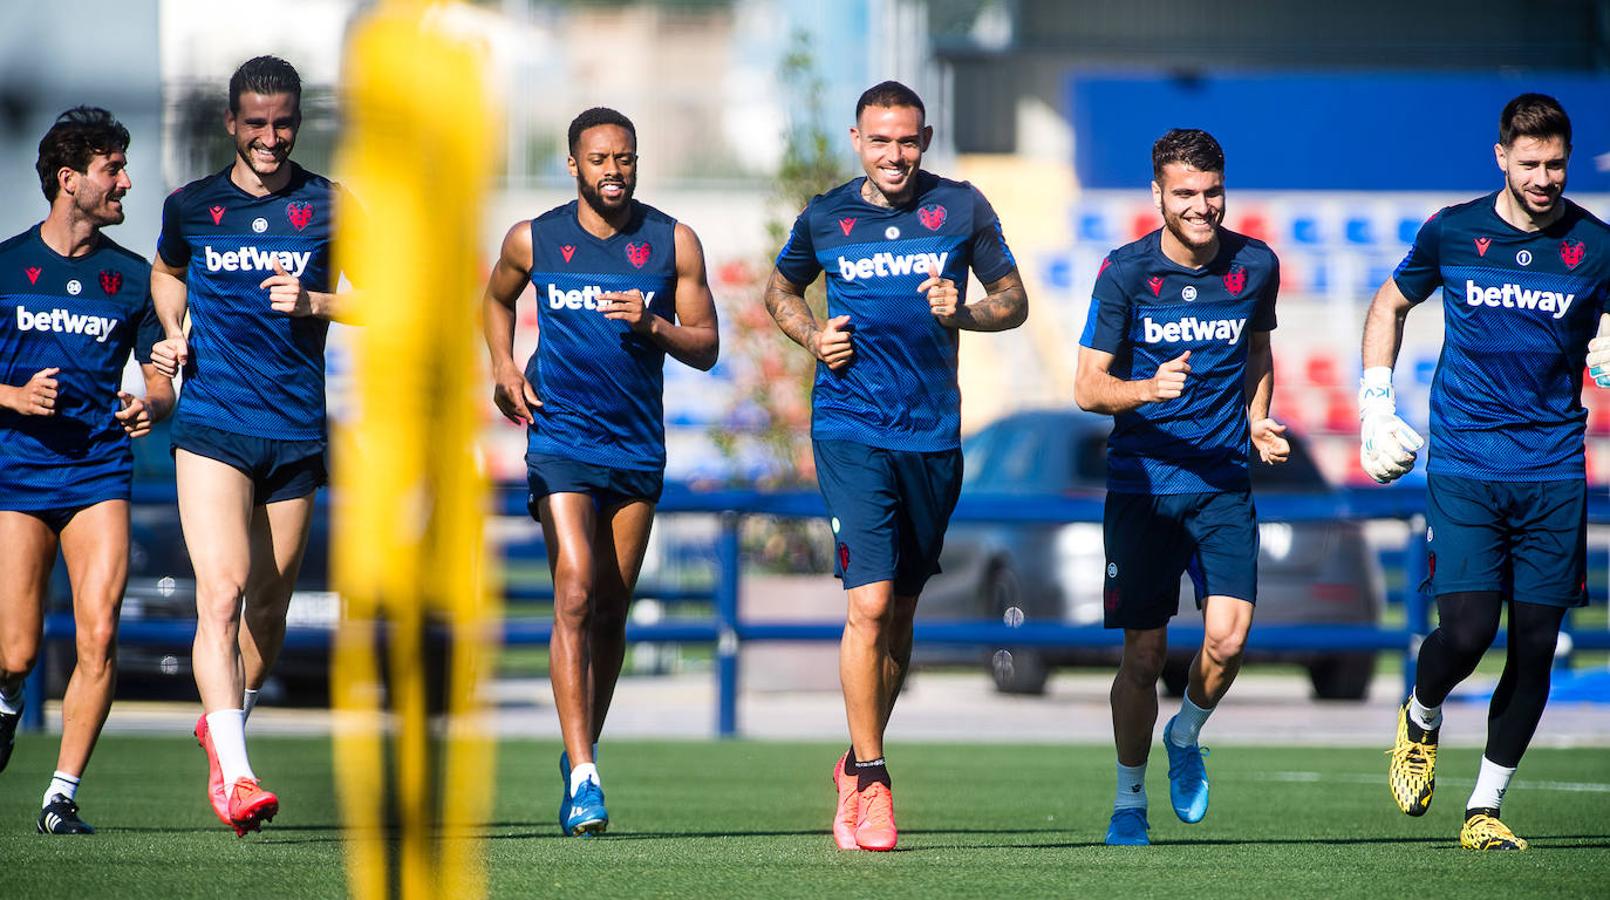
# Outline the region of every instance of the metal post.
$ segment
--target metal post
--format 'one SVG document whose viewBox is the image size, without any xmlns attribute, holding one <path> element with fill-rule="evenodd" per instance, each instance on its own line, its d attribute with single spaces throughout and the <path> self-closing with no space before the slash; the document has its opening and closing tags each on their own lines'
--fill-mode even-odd
<svg viewBox="0 0 1610 900">
<path fill-rule="evenodd" d="M 1406 629 L 1411 635 L 1404 649 L 1402 667 L 1404 680 L 1403 699 L 1407 699 L 1415 685 L 1418 653 L 1421 643 L 1430 632 L 1430 605 L 1420 586 L 1430 573 L 1429 547 L 1426 534 L 1427 526 L 1423 515 L 1414 515 L 1409 520 L 1409 540 L 1404 559 L 1406 581 L 1404 599 Z"/>
<path fill-rule="evenodd" d="M 738 733 L 737 708 L 739 681 L 739 632 L 740 534 L 741 515 L 728 511 L 720 514 L 720 532 L 717 544 L 717 577 L 715 589 L 715 615 L 717 627 L 716 668 L 718 699 L 717 735 L 722 738 L 734 738 Z"/>
</svg>

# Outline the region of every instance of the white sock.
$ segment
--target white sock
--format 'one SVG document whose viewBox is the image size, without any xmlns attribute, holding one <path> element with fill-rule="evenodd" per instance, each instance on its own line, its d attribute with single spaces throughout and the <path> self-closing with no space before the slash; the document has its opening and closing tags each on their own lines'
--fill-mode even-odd
<svg viewBox="0 0 1610 900">
<path fill-rule="evenodd" d="M 10 694 L 0 691 L 0 712 L 9 715 L 17 715 L 22 711 L 24 694 L 20 686 L 15 692 Z"/>
<path fill-rule="evenodd" d="M 60 794 L 71 800 L 75 799 L 77 789 L 81 779 L 68 773 L 56 770 L 42 800 L 42 806 L 48 806 L 54 796 Z"/>
<path fill-rule="evenodd" d="M 1409 720 L 1413 722 L 1419 727 L 1428 731 L 1440 727 L 1442 720 L 1441 705 L 1429 707 L 1422 704 L 1415 694 L 1411 693 L 1407 706 Z"/>
<path fill-rule="evenodd" d="M 243 695 L 243 715 L 247 720 L 257 704 L 259 695 L 259 690 L 249 688 L 244 690 Z"/>
<path fill-rule="evenodd" d="M 1191 699 L 1188 690 L 1182 700 L 1181 708 L 1168 732 L 1168 737 L 1176 747 L 1185 747 L 1197 743 L 1201 728 L 1214 709 L 1198 707 Z"/>
<path fill-rule="evenodd" d="M 1117 788 L 1114 809 L 1134 808 L 1147 809 L 1147 797 L 1145 787 L 1146 764 L 1130 767 L 1117 763 Z"/>
<path fill-rule="evenodd" d="M 1499 809 L 1508 785 L 1516 770 L 1512 767 L 1502 767 L 1483 756 L 1476 785 L 1466 804 L 1466 809 Z"/>
<path fill-rule="evenodd" d="M 241 777 L 256 779 L 248 759 L 244 733 L 245 715 L 242 709 L 226 709 L 207 714 L 206 718 L 210 737 L 219 761 L 226 790 Z"/>
<path fill-rule="evenodd" d="M 573 767 L 570 774 L 570 790 L 573 797 L 584 783 L 590 780 L 595 784 L 602 786 L 595 763 L 582 763 Z"/>
</svg>

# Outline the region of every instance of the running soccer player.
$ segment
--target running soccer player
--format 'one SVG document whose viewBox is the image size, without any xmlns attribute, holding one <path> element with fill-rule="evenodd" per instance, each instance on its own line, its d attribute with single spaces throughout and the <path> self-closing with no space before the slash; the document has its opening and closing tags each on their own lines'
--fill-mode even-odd
<svg viewBox="0 0 1610 900">
<path fill-rule="evenodd" d="M 486 289 L 482 308 L 497 407 L 509 420 L 528 426 L 528 510 L 541 523 L 554 585 L 554 624 L 550 645 L 550 678 L 565 748 L 559 760 L 563 786 L 558 818 L 562 833 L 578 837 L 604 832 L 609 822 L 597 766 L 597 746 L 624 658 L 627 613 L 662 489 L 666 456 L 663 417 L 663 368 L 665 355 L 704 371 L 715 366 L 720 338 L 701 245 L 692 228 L 633 198 L 637 179 L 636 131 L 630 119 L 613 109 L 591 108 L 578 115 L 568 127 L 569 171 L 576 180 L 578 199 L 509 228 Z M 529 283 L 536 291 L 540 340 L 523 369 L 513 359 L 516 301 Z"/>
<path fill-rule="evenodd" d="M 960 489 L 958 330 L 997 331 L 1019 326 L 1027 317 L 1027 297 L 995 212 L 976 188 L 920 169 L 933 133 L 920 97 L 904 84 L 886 80 L 860 95 L 850 136 L 866 175 L 814 198 L 796 220 L 765 291 L 766 307 L 786 335 L 816 356 L 812 434 L 818 479 L 835 534 L 835 571 L 846 591 L 848 608 L 840 655 L 840 674 L 852 744 L 832 769 L 838 801 L 831 831 L 839 849 L 892 850 L 897 842 L 890 776 L 884 758 L 884 733 L 910 663 L 914 612 L 924 583 L 936 572 L 944 535 Z M 807 285 L 826 272 L 828 319 L 818 323 L 804 297 Z M 967 302 L 966 287 L 969 266 L 985 287 L 986 296 Z"/>
<path fill-rule="evenodd" d="M 1586 483 L 1581 378 L 1590 341 L 1610 301 L 1610 228 L 1563 196 L 1571 147 L 1571 122 L 1554 98 L 1528 92 L 1509 101 L 1500 115 L 1495 157 L 1506 183 L 1492 194 L 1438 211 L 1422 226 L 1409 253 L 1373 298 L 1363 329 L 1363 377 L 1359 397 L 1362 466 L 1376 481 L 1387 484 L 1410 471 L 1424 442 L 1396 413 L 1391 377 L 1408 311 L 1442 287 L 1446 337 L 1431 389 L 1426 534 L 1431 563 L 1428 584 L 1439 611 L 1439 626 L 1421 644 L 1414 688 L 1400 712 L 1389 768 L 1389 787 L 1399 808 L 1410 816 L 1424 815 L 1431 803 L 1443 700 L 1473 670 L 1496 636 L 1502 612 L 1509 612 L 1506 664 L 1490 704 L 1488 737 L 1475 788 L 1466 802 L 1460 845 L 1478 850 L 1523 850 L 1528 845 L 1499 819 L 1501 801 L 1545 707 L 1558 634 L 1567 609 L 1585 604 Z"/>
<path fill-rule="evenodd" d="M 327 482 L 324 357 L 326 330 L 349 299 L 333 292 L 338 275 L 330 260 L 336 185 L 289 161 L 300 123 L 300 78 L 289 62 L 264 55 L 243 63 L 230 79 L 226 125 L 237 154 L 228 168 L 184 186 L 167 198 L 151 280 L 152 295 L 166 336 L 153 351 L 153 361 L 165 374 L 185 374 L 172 434 L 181 521 L 196 577 L 197 628 L 192 664 L 204 711 L 194 731 L 209 761 L 209 798 L 217 816 L 242 836 L 276 815 L 279 798 L 259 785 L 246 753 L 244 723 L 283 643 L 287 609 L 306 542 L 316 489 Z"/>
<path fill-rule="evenodd" d="M 0 546 L 0 771 L 8 764 L 23 706 L 22 686 L 39 653 L 50 576 L 59 545 L 73 589 L 77 660 L 63 699 L 63 726 L 56 770 L 45 792 L 35 827 L 45 834 L 90 834 L 95 829 L 79 818 L 76 791 L 113 700 L 116 676 L 116 632 L 128 567 L 132 437 L 141 437 L 173 408 L 173 384 L 150 363 L 150 349 L 161 336 L 148 291 L 149 267 L 142 258 L 115 243 L 101 231 L 124 220 L 122 197 L 133 187 L 125 166 L 130 133 L 103 108 L 77 107 L 61 114 L 40 142 L 36 167 L 50 211 L 41 223 L 0 244 Z M 131 350 L 141 365 L 146 394 L 142 399 L 119 389 Z"/>
<path fill-rule="evenodd" d="M 1172 807 L 1182 822 L 1196 823 L 1206 815 L 1209 790 L 1198 733 L 1237 675 L 1254 611 L 1259 538 L 1248 470 L 1249 440 L 1265 464 L 1283 463 L 1291 451 L 1282 426 L 1268 415 L 1274 377 L 1269 333 L 1274 329 L 1280 263 L 1266 244 L 1224 228 L 1224 155 L 1218 142 L 1205 131 L 1174 128 L 1154 143 L 1152 197 L 1163 218 L 1164 227 L 1110 253 L 1098 274 L 1078 356 L 1075 392 L 1079 407 L 1115 417 L 1108 445 L 1108 492 L 1105 504 L 1105 627 L 1125 629 L 1122 659 L 1110 693 L 1117 757 L 1117 791 L 1106 844 L 1149 845 L 1145 772 L 1158 710 L 1156 687 L 1168 651 L 1166 625 L 1179 609 L 1181 574 L 1190 573 L 1204 624 L 1204 640 L 1190 664 L 1189 683 L 1179 711 L 1164 726 Z"/>
</svg>

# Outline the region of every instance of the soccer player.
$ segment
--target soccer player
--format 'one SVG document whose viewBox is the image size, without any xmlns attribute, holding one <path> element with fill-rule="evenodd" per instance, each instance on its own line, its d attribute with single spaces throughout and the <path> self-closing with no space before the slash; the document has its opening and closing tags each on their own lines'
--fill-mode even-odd
<svg viewBox="0 0 1610 900">
<path fill-rule="evenodd" d="M 1290 454 L 1284 426 L 1268 416 L 1274 376 L 1270 343 L 1279 283 L 1279 261 L 1265 243 L 1225 229 L 1224 152 L 1210 133 L 1174 128 L 1152 146 L 1153 200 L 1163 217 L 1164 227 L 1112 252 L 1100 268 L 1078 355 L 1075 392 L 1080 408 L 1113 416 L 1105 513 L 1105 627 L 1125 629 L 1122 659 L 1110 693 L 1117 757 L 1117 793 L 1106 842 L 1115 845 L 1149 844 L 1145 772 L 1158 710 L 1156 687 L 1167 654 L 1167 623 L 1178 611 L 1181 575 L 1190 572 L 1204 626 L 1204 640 L 1190 664 L 1189 683 L 1179 711 L 1164 727 L 1172 806 L 1182 822 L 1198 823 L 1208 810 L 1208 783 L 1197 735 L 1237 675 L 1254 610 L 1259 539 L 1248 471 L 1249 440 L 1265 464 L 1282 463 Z"/>
<path fill-rule="evenodd" d="M 1567 609 L 1585 604 L 1586 486 L 1581 378 L 1589 342 L 1610 299 L 1610 229 L 1563 196 L 1572 135 L 1569 116 L 1553 98 L 1529 92 L 1512 99 L 1502 110 L 1494 153 L 1505 185 L 1484 197 L 1440 210 L 1422 226 L 1408 255 L 1375 295 L 1364 322 L 1360 406 L 1363 467 L 1376 481 L 1387 484 L 1410 471 L 1424 442 L 1396 413 L 1391 377 L 1407 312 L 1442 287 L 1446 337 L 1431 389 L 1426 532 L 1430 561 L 1429 589 L 1436 599 L 1440 624 L 1420 646 L 1415 685 L 1399 716 L 1389 770 L 1390 791 L 1403 813 L 1423 816 L 1432 799 L 1442 702 L 1472 672 L 1498 632 L 1501 614 L 1508 610 L 1508 657 L 1490 704 L 1488 737 L 1475 788 L 1466 802 L 1460 845 L 1479 850 L 1523 850 L 1527 844 L 1498 819 L 1503 795 L 1545 708 L 1558 634 Z"/>
<path fill-rule="evenodd" d="M 847 620 L 841 644 L 840 674 L 852 747 L 833 766 L 837 803 L 832 830 L 838 848 L 891 851 L 897 843 L 890 776 L 884 758 L 884 732 L 910 663 L 914 611 L 926 580 L 937 572 L 943 537 L 960 490 L 958 330 L 997 331 L 1017 327 L 1027 317 L 1027 296 L 995 213 L 978 189 L 922 170 L 921 161 L 933 135 L 920 97 L 904 84 L 886 80 L 861 94 L 849 136 L 866 174 L 813 199 L 797 219 L 766 287 L 766 307 L 786 335 L 816 356 L 812 434 L 817 475 L 835 536 L 835 571 L 847 594 Z M 826 272 L 828 317 L 818 323 L 804 297 L 807 285 Z M 985 287 L 986 295 L 968 303 L 965 288 L 969 266 Z"/>
<path fill-rule="evenodd" d="M 242 836 L 276 814 L 279 798 L 259 785 L 246 753 L 244 723 L 283 643 L 286 613 L 306 541 L 316 489 L 327 482 L 324 347 L 328 326 L 349 300 L 333 290 L 338 277 L 331 260 L 335 185 L 289 161 L 300 122 L 300 78 L 289 62 L 266 55 L 243 63 L 230 78 L 226 127 L 237 153 L 228 168 L 184 186 L 167 199 L 150 283 L 164 335 L 152 359 L 165 374 L 185 374 L 172 434 L 181 521 L 196 577 L 197 628 L 192 666 L 205 712 L 194 731 L 209 760 L 209 798 L 217 816 Z"/>
<path fill-rule="evenodd" d="M 665 355 L 704 371 L 714 367 L 718 353 L 717 321 L 700 242 L 692 228 L 633 198 L 638 164 L 635 126 L 612 108 L 591 108 L 578 115 L 568 127 L 569 171 L 576 180 L 578 199 L 509 228 L 482 302 L 497 407 L 509 420 L 528 426 L 528 510 L 541 523 L 554 585 L 554 624 L 550 645 L 550 677 L 562 733 L 560 827 L 565 835 L 582 836 L 605 832 L 609 822 L 597 766 L 597 745 L 624 659 L 626 616 L 662 488 L 666 456 L 663 419 L 663 366 Z M 523 370 L 512 357 L 516 301 L 529 283 L 535 290 L 541 339 Z"/>
<path fill-rule="evenodd" d="M 123 222 L 122 197 L 133 187 L 126 169 L 129 132 L 103 108 L 77 107 L 61 114 L 40 142 L 36 167 L 50 211 L 41 223 L 0 244 L 0 499 L 0 771 L 8 764 L 22 710 L 22 686 L 38 655 L 51 571 L 60 546 L 73 589 L 77 660 L 63 699 L 63 726 L 56 770 L 45 792 L 36 825 L 41 834 L 90 834 L 95 830 L 79 817 L 75 794 L 112 702 L 116 677 L 116 631 L 128 567 L 132 437 L 141 437 L 173 408 L 173 384 L 150 363 L 150 349 L 161 336 L 148 291 L 149 265 L 104 235 L 102 229 Z M 131 350 L 141 365 L 146 394 L 143 399 L 119 389 Z"/>
</svg>

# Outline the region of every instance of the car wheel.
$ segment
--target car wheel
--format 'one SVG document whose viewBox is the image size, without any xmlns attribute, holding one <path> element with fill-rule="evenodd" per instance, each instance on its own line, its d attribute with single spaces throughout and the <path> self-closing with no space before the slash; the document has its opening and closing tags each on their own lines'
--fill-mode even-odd
<svg viewBox="0 0 1610 900">
<path fill-rule="evenodd" d="M 1339 700 L 1360 701 L 1366 699 L 1375 670 L 1375 655 L 1370 653 L 1348 654 L 1322 658 L 1309 665 L 1308 670 L 1315 697 L 1324 700 Z"/>
<path fill-rule="evenodd" d="M 1191 656 L 1171 656 L 1166 659 L 1161 675 L 1161 680 L 1165 696 L 1172 698 L 1178 698 L 1183 697 L 1188 686 Z"/>
<path fill-rule="evenodd" d="M 990 669 L 996 688 L 1000 693 L 1039 695 L 1044 694 L 1050 672 L 1044 653 L 1031 648 L 1015 647 L 994 650 L 990 658 Z M 1021 584 L 1015 572 L 1006 564 L 999 563 L 992 567 L 982 587 L 983 608 L 1004 623 L 1015 627 L 1023 622 L 1024 616 L 1021 606 Z"/>
</svg>

